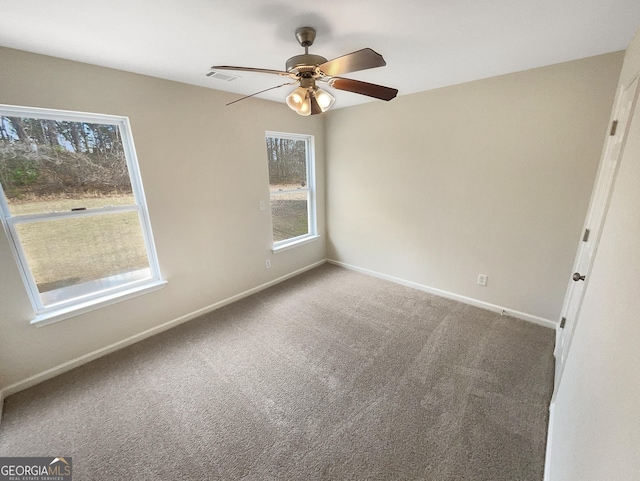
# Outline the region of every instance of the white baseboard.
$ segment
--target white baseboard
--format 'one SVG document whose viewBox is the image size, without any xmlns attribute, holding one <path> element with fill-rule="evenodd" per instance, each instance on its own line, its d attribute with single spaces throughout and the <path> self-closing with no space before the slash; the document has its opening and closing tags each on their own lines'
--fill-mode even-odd
<svg viewBox="0 0 640 481">
<path fill-rule="evenodd" d="M 552 329 L 556 329 L 556 322 L 543 318 L 511 309 L 453 293 L 406 280 L 348 264 L 339 261 L 328 259 L 328 263 L 366 274 L 419 290 L 474 306 L 503 314 L 537 324 Z"/>
<path fill-rule="evenodd" d="M 28 378 L 0 389 L 0 423 L 1 421 L 3 401 L 8 396 L 33 386 L 103 356 L 153 336 L 188 321 L 201 316 L 289 279 L 325 263 L 325 259 L 283 276 L 223 300 L 197 310 L 137 334 L 64 363 L 34 375 Z"/>
</svg>

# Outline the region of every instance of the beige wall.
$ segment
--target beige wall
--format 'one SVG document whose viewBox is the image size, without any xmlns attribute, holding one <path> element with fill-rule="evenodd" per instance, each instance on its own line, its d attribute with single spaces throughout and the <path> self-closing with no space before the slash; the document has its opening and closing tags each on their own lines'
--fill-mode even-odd
<svg viewBox="0 0 640 481">
<path fill-rule="evenodd" d="M 640 479 L 640 325 L 638 321 L 640 309 L 640 207 L 640 104 L 637 102 L 619 165 L 598 249 L 588 281 L 582 306 L 561 381 L 556 393 L 550 419 L 546 481 L 598 481 L 602 480 L 633 481 Z M 619 85 L 620 92 L 640 73 L 640 30 L 627 50 Z"/>
<path fill-rule="evenodd" d="M 164 289 L 38 329 L 30 325 L 31 308 L 5 235 L 0 235 L 0 389 L 71 360 L 100 349 L 325 259 L 324 212 L 324 130 L 322 117 L 302 118 L 294 114 L 283 104 L 250 99 L 229 107 L 223 105 L 239 96 L 208 89 L 7 49 L 0 47 L 0 103 L 71 110 L 128 116 L 132 127 L 162 273 L 169 283 Z M 264 135 L 266 130 L 315 134 L 318 189 L 318 215 L 321 240 L 273 255 L 270 251 L 270 213 L 259 210 L 259 200 L 268 200 L 268 180 Z M 266 258 L 271 258 L 272 269 L 265 269 Z"/>
<path fill-rule="evenodd" d="M 593 184 L 624 53 L 619 52 L 396 98 L 390 103 L 378 102 L 330 112 L 327 123 L 327 184 L 328 254 L 330 259 L 546 319 L 557 320 Z M 486 288 L 475 284 L 479 272 L 490 276 Z"/>
</svg>

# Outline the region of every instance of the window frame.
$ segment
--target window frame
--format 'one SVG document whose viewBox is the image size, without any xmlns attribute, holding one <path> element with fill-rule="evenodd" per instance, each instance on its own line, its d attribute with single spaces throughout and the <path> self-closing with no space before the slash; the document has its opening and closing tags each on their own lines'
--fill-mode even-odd
<svg viewBox="0 0 640 481">
<path fill-rule="evenodd" d="M 48 120 L 89 123 L 116 126 L 119 130 L 134 200 L 133 204 L 116 206 L 92 207 L 85 210 L 12 215 L 2 184 L 0 184 L 0 220 L 6 234 L 35 315 L 30 324 L 44 325 L 78 315 L 85 312 L 161 288 L 167 283 L 162 279 L 154 241 L 131 128 L 128 117 L 111 115 L 0 104 L 0 116 L 19 117 L 29 117 Z M 101 289 L 47 305 L 43 302 L 24 249 L 18 234 L 17 227 L 21 224 L 106 215 L 127 212 L 136 212 L 139 220 L 151 276 L 144 278 Z M 69 290 L 75 286 L 68 286 Z"/>
<path fill-rule="evenodd" d="M 265 131 L 265 149 L 267 138 L 271 137 L 305 142 L 306 184 L 305 188 L 290 189 L 276 192 L 272 192 L 270 186 L 270 182 L 268 182 L 269 190 L 269 210 L 271 213 L 271 227 L 272 251 L 274 254 L 281 251 L 307 243 L 320 237 L 317 232 L 316 192 L 315 169 L 315 139 L 313 135 L 270 131 Z M 306 234 L 279 241 L 273 241 L 273 214 L 271 209 L 271 205 L 273 196 L 283 195 L 293 193 L 306 192 L 307 192 L 307 222 L 308 226 Z M 267 172 L 269 180 L 269 161 L 267 155 Z"/>
</svg>

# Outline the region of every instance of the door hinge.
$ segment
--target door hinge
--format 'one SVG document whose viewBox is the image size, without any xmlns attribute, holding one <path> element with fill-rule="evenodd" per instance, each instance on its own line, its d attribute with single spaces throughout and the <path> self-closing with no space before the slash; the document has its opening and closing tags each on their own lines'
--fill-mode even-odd
<svg viewBox="0 0 640 481">
<path fill-rule="evenodd" d="M 558 326 L 562 329 L 564 328 L 566 321 L 566 317 L 562 317 L 560 322 L 560 326 Z"/>
<path fill-rule="evenodd" d="M 618 120 L 614 120 L 612 124 L 610 132 L 610 136 L 614 136 L 616 132 L 618 123 Z"/>
<path fill-rule="evenodd" d="M 584 242 L 588 242 L 589 237 L 590 233 L 590 231 L 589 229 L 585 229 L 585 230 L 582 241 Z"/>
</svg>

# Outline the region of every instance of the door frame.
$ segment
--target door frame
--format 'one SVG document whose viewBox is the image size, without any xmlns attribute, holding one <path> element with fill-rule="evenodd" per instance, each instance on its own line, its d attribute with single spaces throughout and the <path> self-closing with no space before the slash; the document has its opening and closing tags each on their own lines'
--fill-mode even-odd
<svg viewBox="0 0 640 481">
<path fill-rule="evenodd" d="M 621 86 L 617 92 L 606 138 L 590 202 L 573 266 L 572 273 L 578 272 L 586 277 L 583 281 L 569 280 L 561 312 L 561 319 L 565 318 L 563 329 L 561 321 L 556 325 L 555 366 L 554 390 L 551 403 L 555 400 L 560 385 L 564 368 L 578 320 L 583 299 L 588 283 L 609 204 L 613 187 L 626 141 L 632 115 L 640 93 L 638 86 L 640 82 L 638 74 L 626 85 Z M 588 239 L 584 241 L 586 229 L 589 229 Z M 572 311 L 571 319 L 567 316 Z M 614 130 L 613 123 L 617 123 Z"/>
</svg>

